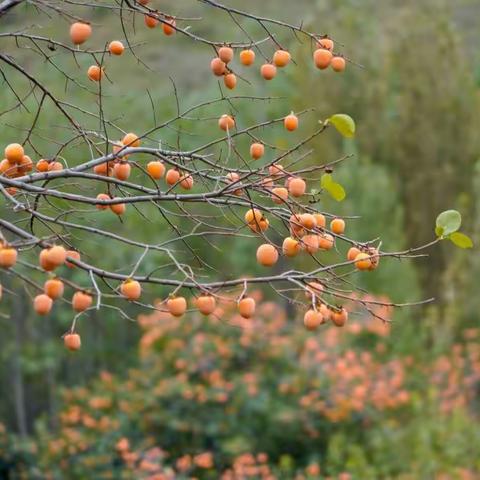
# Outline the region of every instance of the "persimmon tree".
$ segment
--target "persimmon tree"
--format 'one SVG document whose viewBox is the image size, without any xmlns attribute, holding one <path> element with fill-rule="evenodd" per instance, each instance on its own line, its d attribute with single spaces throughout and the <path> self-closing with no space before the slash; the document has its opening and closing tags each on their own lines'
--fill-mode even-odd
<svg viewBox="0 0 480 480">
<path fill-rule="evenodd" d="M 343 201 L 346 192 L 335 179 L 335 167 L 350 157 L 316 161 L 308 143 L 332 128 L 345 137 L 354 137 L 356 124 L 349 115 L 333 113 L 321 121 L 305 100 L 305 110 L 293 113 L 289 98 L 275 98 L 275 81 L 287 68 L 296 68 L 291 46 L 296 42 L 308 43 L 313 51 L 310 75 L 341 74 L 347 68 L 359 68 L 330 36 L 293 24 L 233 8 L 212 0 L 191 0 L 201 3 L 206 17 L 214 10 L 225 17 L 235 38 L 213 39 L 196 32 L 204 20 L 179 14 L 175 2 L 162 2 L 162 11 L 157 10 L 156 0 L 107 0 L 95 3 L 48 0 L 5 0 L 0 3 L 0 61 L 3 84 L 12 103 L 1 106 L 3 120 L 14 110 L 22 111 L 29 127 L 17 128 L 5 148 L 5 158 L 0 162 L 1 231 L 0 274 L 20 278 L 37 314 L 46 315 L 63 304 L 73 309 L 71 329 L 63 336 L 67 349 L 79 350 L 78 319 L 92 309 L 113 308 L 121 317 L 129 318 L 123 307 L 128 301 L 144 308 L 166 311 L 179 318 L 192 306 L 207 316 L 215 313 L 218 302 L 237 302 L 240 314 L 247 319 L 255 315 L 255 303 L 248 290 L 262 284 L 304 309 L 304 326 L 312 331 L 328 321 L 343 327 L 349 316 L 343 304 L 355 298 L 356 306 L 378 316 L 373 308 L 379 301 L 362 297 L 354 279 L 380 267 L 383 257 L 414 258 L 445 237 L 462 247 L 471 247 L 471 241 L 458 231 L 462 219 L 456 211 L 444 212 L 437 220 L 436 237 L 428 244 L 393 252 L 384 249 L 380 238 L 354 239 L 348 235 L 348 220 L 320 208 L 325 195 Z M 115 119 L 104 104 L 112 84 L 123 80 L 109 76 L 110 66 L 129 55 L 135 58 L 139 72 L 149 69 L 136 36 L 139 29 L 149 29 L 152 43 L 163 37 L 162 49 L 182 35 L 194 48 L 212 51 L 211 65 L 203 65 L 219 88 L 219 96 L 185 108 L 173 80 L 176 114 L 162 121 L 156 119 L 153 128 L 137 132 L 134 119 Z M 259 244 L 251 253 L 265 273 L 232 277 L 222 264 L 212 265 L 189 245 L 192 239 L 204 241 L 204 246 L 228 251 L 232 238 L 255 237 Z M 109 270 L 95 248 L 88 249 L 76 238 L 80 232 L 112 247 L 123 245 L 137 252 L 137 260 L 133 266 L 119 265 Z M 128 230 L 128 235 L 119 234 L 112 218 L 127 225 L 134 215 L 144 219 L 151 229 L 161 227 L 169 232 L 169 238 L 159 243 L 145 243 L 136 229 Z M 283 116 L 249 124 L 242 115 L 243 107 L 253 102 L 258 110 L 268 101 L 282 102 Z M 181 149 L 180 137 L 189 135 L 185 122 L 206 122 L 217 136 L 207 141 L 195 136 L 193 148 Z M 66 82 L 63 97 L 53 91 L 47 78 L 24 62 L 24 52 L 41 57 L 51 75 Z M 116 18 L 118 35 L 107 42 L 96 40 L 102 24 L 96 24 L 96 11 Z M 20 7 L 36 11 L 36 25 L 14 30 L 9 19 Z M 266 132 L 273 129 L 281 131 L 287 147 L 281 148 L 268 142 Z M 172 289 L 167 299 L 156 302 L 152 289 L 156 284 Z M 266 97 L 256 96 L 256 85 L 267 82 L 272 94 Z M 43 34 L 42 29 L 57 22 L 58 39 Z M 47 107 L 56 111 L 54 128 L 43 114 Z M 250 95 L 234 94 L 240 81 L 250 89 Z M 179 134 L 176 146 L 164 140 L 172 130 Z M 294 259 L 298 255 L 308 260 L 308 268 L 298 268 Z M 64 69 L 61 58 L 73 58 L 76 68 Z M 90 100 L 90 109 L 75 100 L 86 95 Z M 336 251 L 335 261 L 325 260 L 324 251 Z M 63 131 L 59 139 L 51 138 L 48 129 Z M 155 219 L 145 216 L 142 208 L 153 208 Z M 396 307 L 414 304 L 380 302 L 383 306 Z M 283 45 L 284 34 L 289 34 L 293 42 Z M 91 65 L 84 69 L 85 57 Z"/>
</svg>

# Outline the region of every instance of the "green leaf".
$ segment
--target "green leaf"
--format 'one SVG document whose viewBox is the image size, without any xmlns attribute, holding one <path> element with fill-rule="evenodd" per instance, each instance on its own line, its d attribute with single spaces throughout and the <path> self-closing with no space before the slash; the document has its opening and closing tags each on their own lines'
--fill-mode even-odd
<svg viewBox="0 0 480 480">
<path fill-rule="evenodd" d="M 453 232 L 449 237 L 450 240 L 457 246 L 464 249 L 472 248 L 473 246 L 473 241 L 466 235 L 460 232 Z"/>
<path fill-rule="evenodd" d="M 436 222 L 436 232 L 441 230 L 439 228 L 443 229 L 441 236 L 448 236 L 456 231 L 460 228 L 462 219 L 461 220 L 461 215 L 458 211 L 454 210 L 447 210 L 438 215 Z"/>
<path fill-rule="evenodd" d="M 345 137 L 350 138 L 354 137 L 356 128 L 354 120 L 350 116 L 346 114 L 335 114 L 328 119 L 327 122 L 332 123 L 339 133 Z"/>
<path fill-rule="evenodd" d="M 344 200 L 346 196 L 346 193 L 342 185 L 338 183 L 334 182 L 332 182 L 326 189 L 329 193 L 336 201 L 340 202 Z"/>
<path fill-rule="evenodd" d="M 325 189 L 327 189 L 330 184 L 334 183 L 333 179 L 331 175 L 332 174 L 323 174 L 321 178 L 321 187 Z"/>
<path fill-rule="evenodd" d="M 437 237 L 442 237 L 444 233 L 444 231 L 443 227 L 437 226 L 436 225 L 435 231 L 435 235 L 436 233 Z"/>
</svg>

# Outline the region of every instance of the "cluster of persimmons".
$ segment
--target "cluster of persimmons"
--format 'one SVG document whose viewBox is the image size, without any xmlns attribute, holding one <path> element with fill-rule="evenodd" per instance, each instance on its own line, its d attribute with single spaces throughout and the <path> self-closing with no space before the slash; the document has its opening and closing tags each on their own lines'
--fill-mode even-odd
<svg viewBox="0 0 480 480">
<path fill-rule="evenodd" d="M 265 267 L 271 267 L 277 263 L 280 253 L 287 258 L 292 258 L 303 252 L 312 255 L 321 250 L 331 250 L 335 245 L 335 236 L 342 236 L 345 229 L 345 220 L 333 217 L 327 230 L 325 215 L 318 213 L 293 213 L 289 220 L 289 235 L 283 241 L 281 249 L 268 242 L 259 246 L 256 253 L 257 263 Z M 79 252 L 75 250 L 66 250 L 63 246 L 44 243 L 39 256 L 40 267 L 51 275 L 44 285 L 43 292 L 33 299 L 34 310 L 40 315 L 46 315 L 51 311 L 54 302 L 64 295 L 64 281 L 53 272 L 64 265 L 69 268 L 82 267 Z M 268 176 L 263 177 L 261 185 L 270 195 L 272 203 L 278 205 L 286 203 L 291 199 L 297 200 L 307 194 L 307 184 L 305 179 L 287 172 L 281 164 L 273 163 L 268 168 Z M 344 326 L 349 314 L 345 308 L 331 306 L 323 302 L 321 298 L 326 286 L 314 280 L 305 284 L 305 291 L 312 307 L 305 313 L 304 322 L 307 329 L 313 330 L 330 320 L 337 326 Z M 132 166 L 123 150 L 130 147 L 140 147 L 141 138 L 133 133 L 127 133 L 124 138 L 114 143 L 112 152 L 115 158 L 96 165 L 93 169 L 95 174 L 112 177 L 125 182 L 131 175 Z M 148 163 L 144 172 L 156 181 L 164 179 L 170 190 L 178 186 L 189 191 L 194 183 L 193 175 L 176 167 L 168 169 L 162 161 L 155 160 Z M 0 162 L 0 174 L 10 178 L 15 178 L 26 174 L 34 168 L 31 158 L 25 154 L 23 146 L 13 142 L 5 148 L 5 159 Z M 330 66 L 335 72 L 342 72 L 347 64 L 342 56 L 334 54 L 334 42 L 326 36 L 318 39 L 313 61 L 320 70 Z M 223 77 L 226 88 L 233 89 L 238 81 L 230 66 L 236 52 L 231 46 L 225 45 L 216 49 L 217 55 L 211 62 L 211 70 L 217 77 Z M 378 266 L 379 254 L 374 247 L 354 246 L 348 251 L 347 260 L 359 270 L 373 270 Z M 269 81 L 276 76 L 277 68 L 287 67 L 291 60 L 291 55 L 287 50 L 277 49 L 271 61 L 261 65 L 260 71 L 263 78 Z M 269 220 L 262 210 L 252 207 L 244 215 L 245 224 L 253 233 L 262 234 L 269 228 Z M 124 215 L 127 204 L 107 193 L 99 193 L 94 202 L 98 210 L 110 210 L 118 215 Z M 153 29 L 161 21 L 163 32 L 168 36 L 174 34 L 177 28 L 175 19 L 170 17 L 159 18 L 158 14 L 145 13 L 145 25 Z M 119 287 L 119 294 L 129 301 L 138 301 L 142 295 L 142 284 L 133 278 L 127 278 Z M 70 37 L 73 44 L 79 46 L 88 40 L 92 33 L 91 25 L 84 22 L 74 22 L 70 28 Z M 217 298 L 205 289 L 195 300 L 195 306 L 203 315 L 210 315 L 215 311 Z M 74 291 L 71 302 L 74 311 L 80 313 L 92 307 L 94 295 L 89 291 Z M 173 295 L 165 303 L 168 312 L 175 317 L 183 316 L 188 309 L 187 301 L 183 296 Z M 13 267 L 17 260 L 17 250 L 5 242 L 0 247 L 0 267 L 7 269 Z M 255 300 L 244 292 L 238 300 L 238 310 L 243 318 L 251 318 L 255 313 Z M 35 165 L 37 172 L 62 171 L 63 164 L 55 160 L 40 159 Z M 229 134 L 236 126 L 234 117 L 225 113 L 218 120 L 218 127 Z M 255 61 L 255 51 L 249 47 L 239 52 L 240 64 L 251 67 Z M 72 330 L 64 336 L 65 346 L 72 350 L 80 349 L 80 336 Z M 259 160 L 265 155 L 265 145 L 259 141 L 251 143 L 249 152 L 252 160 Z M 299 128 L 299 118 L 292 112 L 284 118 L 284 127 L 289 133 Z M 104 73 L 102 65 L 92 65 L 88 70 L 88 77 L 93 81 L 100 81 Z M 113 55 L 122 55 L 125 49 L 121 41 L 113 40 L 108 45 L 108 51 Z M 230 171 L 223 180 L 228 184 L 236 184 L 241 182 L 240 174 Z M 16 187 L 8 187 L 8 193 L 16 194 Z M 242 188 L 233 191 L 233 195 L 242 195 Z M 279 186 L 279 180 L 286 178 L 284 186 Z M 148 0 L 137 2 L 146 5 Z"/>
<path fill-rule="evenodd" d="M 343 72 L 346 67 L 346 61 L 344 57 L 333 53 L 334 43 L 330 38 L 326 37 L 317 40 L 317 47 L 313 55 L 314 65 L 321 70 L 331 67 L 335 72 Z M 218 77 L 223 77 L 224 84 L 229 89 L 234 89 L 237 84 L 237 77 L 229 65 L 234 58 L 235 51 L 232 47 L 226 45 L 219 48 L 217 52 L 217 56 L 211 60 L 210 67 L 214 75 Z M 263 78 L 268 81 L 274 79 L 277 74 L 277 69 L 286 67 L 291 62 L 291 55 L 287 50 L 279 49 L 274 52 L 271 62 L 262 63 L 260 69 L 260 73 Z M 256 55 L 254 50 L 250 48 L 241 49 L 239 56 L 240 63 L 244 66 L 250 67 L 255 63 Z"/>
</svg>

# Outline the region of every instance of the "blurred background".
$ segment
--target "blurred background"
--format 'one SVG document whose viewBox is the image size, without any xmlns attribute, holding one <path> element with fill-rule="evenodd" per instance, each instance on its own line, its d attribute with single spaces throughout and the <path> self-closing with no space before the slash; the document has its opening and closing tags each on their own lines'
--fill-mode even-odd
<svg viewBox="0 0 480 480">
<path fill-rule="evenodd" d="M 189 317 L 187 321 L 168 321 L 159 314 L 141 315 L 138 323 L 126 322 L 111 309 L 92 314 L 81 323 L 82 352 L 68 356 L 59 338 L 71 322 L 71 312 L 59 308 L 49 319 L 35 317 L 21 295 L 3 297 L 0 307 L 0 478 L 103 479 L 240 478 L 480 479 L 480 345 L 478 284 L 480 257 L 475 250 L 465 252 L 443 243 L 429 250 L 429 258 L 408 261 L 386 260 L 377 272 L 357 279 L 372 295 L 400 302 L 435 297 L 435 304 L 391 312 L 391 328 L 360 315 L 343 331 L 327 328 L 317 335 L 305 334 L 297 314 L 269 290 L 255 292 L 262 308 L 254 324 L 245 325 L 226 306 L 218 320 Z M 341 204 L 325 198 L 323 209 L 338 215 L 357 215 L 362 218 L 349 224 L 350 236 L 364 241 L 380 235 L 387 251 L 430 242 L 437 213 L 452 207 L 462 212 L 465 230 L 479 243 L 478 196 L 480 189 L 480 27 L 480 1 L 406 0 L 356 0 L 224 1 L 229 5 L 297 24 L 303 22 L 308 30 L 330 34 L 362 68 L 350 65 L 344 75 L 313 72 L 310 44 L 299 42 L 289 31 L 276 31 L 297 62 L 271 84 L 240 84 L 237 93 L 287 97 L 288 109 L 316 108 L 312 121 L 342 112 L 353 116 L 359 129 L 355 140 L 342 140 L 331 131 L 315 140 L 313 161 L 329 161 L 351 152 L 355 155 L 335 171 L 348 194 Z M 104 103 L 105 110 L 128 130 L 131 124 L 139 133 L 175 113 L 172 76 L 184 108 L 218 96 L 219 90 L 207 67 L 213 51 L 177 36 L 172 40 L 145 29 L 140 19 L 133 38 L 147 69 L 130 56 L 108 69 L 110 84 Z M 192 23 L 192 30 L 214 39 L 243 38 L 225 16 L 197 1 L 177 1 L 172 12 L 204 20 Z M 232 239 L 219 250 L 204 251 L 205 259 L 224 263 L 235 276 L 254 271 L 257 267 L 248 253 L 255 243 Z M 39 56 L 0 38 L 0 46 L 42 77 L 59 96 L 68 96 L 64 77 Z M 21 6 L 0 22 L 0 32 L 29 26 L 55 38 L 67 40 L 68 21 L 43 20 L 39 29 L 33 8 Z M 285 102 L 270 101 L 260 107 L 254 102 L 241 103 L 241 117 L 245 124 L 285 115 Z M 132 215 L 127 224 L 118 224 L 118 233 L 136 233 L 142 241 L 168 238 L 169 230 Z M 6 144 L 17 130 L 27 128 L 32 118 L 21 109 L 0 117 L 0 144 Z M 88 17 L 100 27 L 100 42 L 123 37 L 117 17 L 100 8 Z M 135 262 L 131 251 L 91 243 L 107 269 L 114 270 L 124 260 Z M 213 121 L 188 124 L 189 135 L 181 139 L 183 149 L 211 136 Z M 81 78 L 88 63 L 59 54 L 55 61 L 75 78 Z M 57 129 L 55 110 L 47 106 L 42 118 L 44 131 Z M 74 102 L 95 109 L 95 99 L 89 92 L 75 90 Z M 12 103 L 12 93 L 4 86 L 0 93 L 0 105 Z M 37 146 L 48 156 L 50 138 L 39 136 Z M 271 131 L 269 141 L 282 147 L 280 130 Z M 84 152 L 70 150 L 68 160 L 75 164 Z M 2 276 L 1 282 L 20 292 L 20 285 Z M 176 131 L 171 131 L 161 141 L 176 144 Z M 170 2 L 158 0 L 158 8 L 169 11 Z M 252 24 L 248 30 L 258 38 L 263 33 Z M 155 294 L 162 299 L 169 292 L 156 289 Z M 131 317 L 143 312 L 129 306 Z M 0 215 L 8 215 L 1 204 Z"/>
</svg>

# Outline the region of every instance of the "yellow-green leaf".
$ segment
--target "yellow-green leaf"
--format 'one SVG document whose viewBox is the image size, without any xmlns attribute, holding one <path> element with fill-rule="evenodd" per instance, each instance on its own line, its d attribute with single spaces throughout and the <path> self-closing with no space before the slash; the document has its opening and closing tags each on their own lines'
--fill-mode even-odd
<svg viewBox="0 0 480 480">
<path fill-rule="evenodd" d="M 454 210 L 447 210 L 438 215 L 436 222 L 436 231 L 440 231 L 440 229 L 443 229 L 441 236 L 448 236 L 459 229 L 461 225 L 462 220 L 461 215 L 458 211 Z"/>
<path fill-rule="evenodd" d="M 333 183 L 333 179 L 331 175 L 332 174 L 323 174 L 321 178 L 321 186 L 322 188 L 327 189 L 328 186 Z"/>
<path fill-rule="evenodd" d="M 338 183 L 334 182 L 332 182 L 326 189 L 329 193 L 336 201 L 340 202 L 344 200 L 346 196 L 346 193 L 343 187 L 343 186 Z"/>
<path fill-rule="evenodd" d="M 351 138 L 355 135 L 356 126 L 354 121 L 349 115 L 345 114 L 335 114 L 328 119 L 327 122 L 332 123 L 339 133 L 341 133 L 344 137 Z"/>
<path fill-rule="evenodd" d="M 473 241 L 466 235 L 460 232 L 453 232 L 449 237 L 450 240 L 457 246 L 464 249 L 472 248 L 473 246 Z"/>
</svg>

